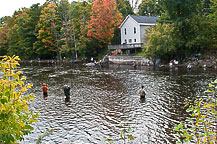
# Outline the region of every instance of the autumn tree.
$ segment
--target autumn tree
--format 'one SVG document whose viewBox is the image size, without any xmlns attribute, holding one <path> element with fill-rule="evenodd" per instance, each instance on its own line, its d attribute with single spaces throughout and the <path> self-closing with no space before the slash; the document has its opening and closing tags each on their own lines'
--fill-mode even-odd
<svg viewBox="0 0 217 144">
<path fill-rule="evenodd" d="M 7 22 L 10 17 L 3 17 L 2 19 L 1 17 L 0 32 L 0 55 L 6 55 L 8 51 L 7 52 L 8 48 L 8 39 L 7 35 L 9 30 Z"/>
<path fill-rule="evenodd" d="M 36 28 L 38 31 L 37 39 L 39 40 L 34 43 L 34 49 L 36 49 L 36 53 L 42 57 L 43 58 L 52 58 L 57 56 L 58 54 L 58 58 L 60 58 L 59 47 L 58 43 L 60 26 L 59 25 L 59 17 L 56 12 L 55 8 L 57 7 L 55 5 L 52 1 L 51 3 L 47 2 L 43 5 L 43 6 L 40 17 L 40 20 L 39 20 Z"/>
<path fill-rule="evenodd" d="M 134 13 L 129 1 L 123 0 L 117 0 L 117 7 L 118 11 L 122 14 L 123 18 L 125 18 L 129 15 L 134 15 Z M 119 27 L 116 27 L 114 31 L 114 36 L 111 41 L 111 44 L 120 44 L 121 42 L 121 35 Z"/>
<path fill-rule="evenodd" d="M 18 56 L 23 57 L 25 54 L 24 50 L 23 35 L 23 25 L 26 13 L 27 8 L 23 8 L 23 9 L 16 11 L 14 13 L 11 19 L 9 19 L 8 24 L 7 22 L 9 30 L 7 35 L 8 41 L 8 52 L 7 54 L 11 56 L 14 55 L 20 55 Z"/>
<path fill-rule="evenodd" d="M 115 28 L 121 24 L 123 18 L 120 12 L 117 10 L 116 5 L 116 0 L 97 0 L 93 2 L 92 14 L 90 22 L 88 28 L 89 28 L 88 33 L 88 37 L 92 37 L 104 43 L 109 44 L 114 35 L 114 32 Z"/>
</svg>

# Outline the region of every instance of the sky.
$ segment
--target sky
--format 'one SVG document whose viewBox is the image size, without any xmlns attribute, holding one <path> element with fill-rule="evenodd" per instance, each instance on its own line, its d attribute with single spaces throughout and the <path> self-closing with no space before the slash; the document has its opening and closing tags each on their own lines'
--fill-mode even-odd
<svg viewBox="0 0 217 144">
<path fill-rule="evenodd" d="M 47 0 L 0 0 L 1 1 L 0 6 L 0 18 L 4 16 L 12 16 L 15 11 L 15 10 L 19 10 L 19 8 L 21 8 L 25 7 L 29 8 L 33 5 L 32 4 L 40 3 L 41 5 Z M 70 2 L 74 0 L 68 0 Z M 142 0 L 139 0 L 139 4 L 141 1 Z M 77 1 L 79 0 L 75 0 L 73 1 Z"/>
<path fill-rule="evenodd" d="M 4 16 L 12 16 L 15 10 L 19 10 L 19 8 L 21 8 L 25 7 L 29 8 L 33 5 L 32 4 L 40 3 L 41 5 L 47 0 L 0 0 L 1 1 L 0 6 L 0 18 Z M 71 1 L 73 0 L 68 0 Z"/>
</svg>

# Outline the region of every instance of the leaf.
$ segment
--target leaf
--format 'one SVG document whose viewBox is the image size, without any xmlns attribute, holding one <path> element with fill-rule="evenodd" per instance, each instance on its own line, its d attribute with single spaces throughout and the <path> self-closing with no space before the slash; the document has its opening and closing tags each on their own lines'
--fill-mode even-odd
<svg viewBox="0 0 217 144">
<path fill-rule="evenodd" d="M 186 121 L 191 122 L 195 122 L 190 118 L 188 119 L 186 119 Z"/>
<path fill-rule="evenodd" d="M 131 140 L 135 139 L 134 138 L 132 135 L 128 134 L 127 133 L 127 137 Z"/>
<path fill-rule="evenodd" d="M 200 108 L 200 104 L 203 102 L 201 100 L 198 105 Z"/>
<path fill-rule="evenodd" d="M 130 132 L 132 130 L 131 127 L 128 127 L 127 132 Z"/>
<path fill-rule="evenodd" d="M 178 127 L 178 128 L 182 128 L 183 126 L 183 124 L 179 124 Z"/>
<path fill-rule="evenodd" d="M 182 140 L 185 142 L 183 143 L 189 143 L 191 142 L 187 139 Z"/>
<path fill-rule="evenodd" d="M 208 89 L 209 90 L 204 91 L 207 93 L 213 92 L 212 91 Z"/>
<path fill-rule="evenodd" d="M 3 104 L 7 103 L 7 99 L 5 98 L 1 98 L 1 103 Z"/>
<path fill-rule="evenodd" d="M 188 112 L 194 111 L 193 110 L 193 108 L 189 108 L 185 111 Z"/>
<path fill-rule="evenodd" d="M 206 136 L 204 139 L 204 143 L 206 143 Z"/>
<path fill-rule="evenodd" d="M 120 133 L 120 137 L 123 138 L 124 136 L 124 132 L 122 130 Z"/>
<path fill-rule="evenodd" d="M 175 131 L 179 132 L 180 131 L 178 127 L 175 127 L 174 130 Z"/>
<path fill-rule="evenodd" d="M 210 84 L 209 83 L 209 87 L 214 87 L 214 85 Z"/>
<path fill-rule="evenodd" d="M 175 136 L 179 138 L 181 136 L 179 134 L 175 134 Z"/>
</svg>

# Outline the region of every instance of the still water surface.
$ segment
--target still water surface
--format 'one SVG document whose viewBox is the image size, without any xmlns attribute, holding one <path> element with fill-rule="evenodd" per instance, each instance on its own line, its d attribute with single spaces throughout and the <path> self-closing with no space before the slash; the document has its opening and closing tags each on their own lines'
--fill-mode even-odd
<svg viewBox="0 0 217 144">
<path fill-rule="evenodd" d="M 35 143 L 39 135 L 47 129 L 56 128 L 53 134 L 44 138 L 43 143 L 50 144 L 68 144 L 72 142 L 78 143 L 105 144 L 104 138 L 111 136 L 115 143 L 119 144 L 123 142 L 120 138 L 120 131 L 130 126 L 134 130 L 130 133 L 136 138 L 130 143 L 139 144 L 143 144 L 147 143 L 156 144 L 174 144 L 176 140 L 173 134 L 173 125 L 182 121 L 189 116 L 185 111 L 184 102 L 185 98 L 196 99 L 194 98 L 206 89 L 209 82 L 215 80 L 217 76 L 216 70 L 194 70 L 188 71 L 184 68 L 168 69 L 156 69 L 145 67 L 134 69 L 129 66 L 122 66 L 118 69 L 117 66 L 110 66 L 107 68 L 98 69 L 94 67 L 88 67 L 78 66 L 72 67 L 69 65 L 59 66 L 43 64 L 45 65 L 22 65 L 20 69 L 28 79 L 28 81 L 34 85 L 32 92 L 36 94 L 37 96 L 30 106 L 33 110 L 41 111 L 38 121 L 32 134 L 26 136 L 22 144 Z M 64 99 L 63 87 L 67 83 L 71 88 L 71 98 L 69 102 Z M 143 84 L 147 92 L 146 101 L 141 101 L 138 95 L 138 90 Z M 44 82 L 48 87 L 48 99 L 44 101 L 41 87 Z M 126 124 L 124 128 L 120 126 L 122 122 Z"/>
</svg>

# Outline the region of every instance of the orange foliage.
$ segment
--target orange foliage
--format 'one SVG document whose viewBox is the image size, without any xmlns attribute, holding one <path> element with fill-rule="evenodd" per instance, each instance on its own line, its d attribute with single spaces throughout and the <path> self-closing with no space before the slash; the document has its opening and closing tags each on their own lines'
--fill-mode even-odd
<svg viewBox="0 0 217 144">
<path fill-rule="evenodd" d="M 116 27 L 118 27 L 121 23 L 123 18 L 120 12 L 117 10 L 116 5 L 116 0 L 97 0 L 93 2 L 92 14 L 90 22 L 88 26 L 88 30 L 89 28 L 87 35 L 89 37 L 93 37 L 105 43 L 109 44 L 114 35 L 114 31 Z"/>
</svg>

